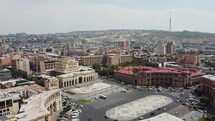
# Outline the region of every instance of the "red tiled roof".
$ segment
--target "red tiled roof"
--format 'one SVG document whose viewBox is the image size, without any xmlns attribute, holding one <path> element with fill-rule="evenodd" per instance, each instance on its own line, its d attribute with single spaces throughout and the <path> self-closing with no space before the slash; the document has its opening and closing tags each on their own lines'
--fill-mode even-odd
<svg viewBox="0 0 215 121">
<path fill-rule="evenodd" d="M 134 74 L 133 70 L 135 69 L 141 71 L 145 73 L 168 73 L 181 74 L 179 73 L 190 74 L 192 76 L 196 76 L 200 75 L 200 76 L 204 74 L 202 73 L 196 69 L 192 69 L 180 68 L 156 68 L 144 66 L 134 66 L 132 67 L 122 67 L 118 68 L 115 72 L 118 72 L 119 73 L 132 75 Z"/>
</svg>

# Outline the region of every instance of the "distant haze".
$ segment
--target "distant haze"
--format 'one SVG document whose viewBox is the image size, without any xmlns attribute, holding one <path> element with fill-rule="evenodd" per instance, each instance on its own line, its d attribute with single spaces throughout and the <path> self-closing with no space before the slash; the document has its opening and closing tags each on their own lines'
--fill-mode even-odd
<svg viewBox="0 0 215 121">
<path fill-rule="evenodd" d="M 72 31 L 91 30 L 120 29 L 147 29 L 168 30 L 169 19 L 170 9 L 172 13 L 172 31 L 180 31 L 184 30 L 209 32 L 214 33 L 215 31 L 215 0 L 0 0 L 0 34 L 4 34 L 21 32 L 38 34 L 47 33 L 68 32 Z"/>
</svg>

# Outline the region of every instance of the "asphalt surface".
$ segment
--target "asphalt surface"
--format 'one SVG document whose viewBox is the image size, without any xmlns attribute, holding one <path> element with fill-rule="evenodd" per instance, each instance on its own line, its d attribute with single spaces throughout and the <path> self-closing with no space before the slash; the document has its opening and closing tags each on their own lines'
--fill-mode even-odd
<svg viewBox="0 0 215 121">
<path fill-rule="evenodd" d="M 80 121 L 89 121 L 87 120 L 91 119 L 91 121 L 114 121 L 111 119 L 106 119 L 105 117 L 106 111 L 112 108 L 129 102 L 151 95 L 162 95 L 167 96 L 173 99 L 173 102 L 163 107 L 158 110 L 154 110 L 153 113 L 155 114 L 151 115 L 152 112 L 149 113 L 142 116 L 144 119 L 152 117 L 160 114 L 164 112 L 169 112 L 173 114 L 171 115 L 175 115 L 175 112 L 177 112 L 177 115 L 175 116 L 183 116 L 186 110 L 186 106 L 182 106 L 182 102 L 185 101 L 186 100 L 185 96 L 181 98 L 179 98 L 183 101 L 181 102 L 176 102 L 177 98 L 177 94 L 176 96 L 172 96 L 176 94 L 159 92 L 144 90 L 140 91 L 136 89 L 132 89 L 128 92 L 126 93 L 118 92 L 120 93 L 115 93 L 111 95 L 108 96 L 106 100 L 99 99 L 92 102 L 84 105 L 84 108 L 82 108 L 82 112 L 80 116 Z M 139 119 L 139 118 L 132 120 L 135 121 Z M 166 108 L 166 111 L 163 110 L 163 108 Z M 173 108 L 174 110 L 174 111 L 172 110 Z"/>
<path fill-rule="evenodd" d="M 181 91 L 177 91 L 176 93 L 170 92 L 163 92 L 165 91 L 160 92 L 154 91 L 150 91 L 149 92 L 147 88 L 141 90 L 133 88 L 133 86 L 130 86 L 115 82 L 106 80 L 103 80 L 104 82 L 112 84 L 119 86 L 123 88 L 127 88 L 130 90 L 129 91 L 125 93 L 126 92 L 113 91 L 115 92 L 108 95 L 106 95 L 108 99 L 102 100 L 103 99 L 92 100 L 94 101 L 86 104 L 81 104 L 85 107 L 82 108 L 82 112 L 79 117 L 80 121 L 115 121 L 111 119 L 107 119 L 105 115 L 107 110 L 108 110 L 115 107 L 132 101 L 151 95 L 163 95 L 169 97 L 173 99 L 173 102 L 165 106 L 146 114 L 142 116 L 145 119 L 158 115 L 164 112 L 174 115 L 178 117 L 182 117 L 186 114 L 188 113 L 188 107 L 186 104 L 187 102 L 190 106 L 190 102 L 186 99 L 189 98 L 189 91 L 184 91 L 183 95 Z M 74 99 L 73 101 L 71 97 L 70 103 L 75 102 L 75 100 Z M 139 116 L 138 118 L 137 118 L 131 121 L 135 121 L 139 119 Z M 177 100 L 181 100 L 179 102 L 175 101 Z M 166 108 L 166 110 L 165 111 L 162 109 Z M 153 115 L 151 114 L 154 113 Z"/>
</svg>

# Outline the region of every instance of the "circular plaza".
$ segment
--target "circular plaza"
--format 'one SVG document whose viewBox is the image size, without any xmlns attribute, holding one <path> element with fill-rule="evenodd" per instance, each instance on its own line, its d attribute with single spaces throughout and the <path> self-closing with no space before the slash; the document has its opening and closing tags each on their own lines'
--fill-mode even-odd
<svg viewBox="0 0 215 121">
<path fill-rule="evenodd" d="M 144 97 L 134 101 L 118 106 L 108 110 L 106 113 L 106 116 L 111 119 L 115 120 L 124 121 L 128 120 L 132 120 L 139 117 L 151 112 L 169 104 L 174 101 L 170 98 L 165 96 L 159 95 L 152 95 L 150 96 Z"/>
</svg>

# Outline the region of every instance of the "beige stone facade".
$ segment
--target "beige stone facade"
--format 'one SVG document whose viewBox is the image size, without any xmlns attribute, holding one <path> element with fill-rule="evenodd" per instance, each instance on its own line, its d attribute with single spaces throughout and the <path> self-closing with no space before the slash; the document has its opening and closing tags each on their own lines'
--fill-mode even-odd
<svg viewBox="0 0 215 121">
<path fill-rule="evenodd" d="M 166 55 L 166 46 L 161 43 L 157 43 L 156 47 L 155 52 L 161 55 Z"/>
<path fill-rule="evenodd" d="M 55 77 L 51 77 L 49 78 L 46 80 L 45 80 L 44 84 L 46 89 L 49 90 L 59 89 L 59 80 Z"/>
<path fill-rule="evenodd" d="M 189 64 L 196 65 L 200 64 L 200 59 L 199 55 L 187 54 L 188 55 L 184 55 L 183 58 L 183 63 L 185 64 Z"/>
<path fill-rule="evenodd" d="M 63 58 L 58 61 L 60 62 L 56 62 L 55 66 L 55 70 L 56 72 L 65 73 L 78 72 L 79 70 L 79 68 L 78 61 L 77 61 L 73 58 Z"/>
<path fill-rule="evenodd" d="M 109 55 L 106 57 L 107 61 L 106 64 L 108 65 L 112 65 L 110 64 L 115 65 L 119 65 L 120 61 L 120 57 L 116 55 Z"/>
<path fill-rule="evenodd" d="M 80 61 L 79 61 L 81 65 L 88 66 L 92 66 L 94 64 L 110 64 L 117 65 L 121 63 L 127 62 L 131 62 L 133 59 L 133 55 L 127 55 L 111 54 L 106 54 L 104 55 L 87 56 L 84 56 L 80 57 Z"/>
<path fill-rule="evenodd" d="M 22 105 L 20 111 L 19 111 L 20 113 L 16 115 L 19 121 L 55 121 L 56 119 L 54 114 L 60 111 L 62 107 L 61 94 L 61 90 L 57 89 L 55 90 L 45 91 L 39 94 L 33 96 L 28 99 L 29 100 L 23 101 L 26 103 Z"/>
<path fill-rule="evenodd" d="M 40 73 L 44 73 L 45 71 L 55 69 L 55 63 L 58 61 L 47 61 L 43 62 L 45 61 L 40 61 Z"/>
<path fill-rule="evenodd" d="M 29 59 L 25 58 L 13 58 L 12 61 L 12 68 L 16 70 L 19 70 L 17 69 L 25 71 L 28 73 L 30 73 L 30 64 Z"/>
<path fill-rule="evenodd" d="M 92 66 L 94 64 L 100 64 L 104 62 L 104 58 L 103 55 L 96 55 L 94 56 L 81 56 L 80 59 L 80 64 L 84 66 Z"/>
<path fill-rule="evenodd" d="M 96 80 L 98 78 L 98 74 L 96 73 L 94 69 L 89 70 L 85 71 L 70 73 L 57 76 L 58 80 L 59 78 L 60 87 L 65 87 L 72 86 L 78 84 L 84 83 Z"/>
<path fill-rule="evenodd" d="M 18 101 L 13 99 L 13 97 L 8 95 L 9 96 L 5 96 L 8 94 L 3 94 L 4 96 L 2 97 L 1 95 L 0 100 L 0 116 L 5 115 L 17 114 L 19 110 L 19 103 Z"/>
</svg>

